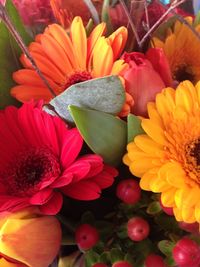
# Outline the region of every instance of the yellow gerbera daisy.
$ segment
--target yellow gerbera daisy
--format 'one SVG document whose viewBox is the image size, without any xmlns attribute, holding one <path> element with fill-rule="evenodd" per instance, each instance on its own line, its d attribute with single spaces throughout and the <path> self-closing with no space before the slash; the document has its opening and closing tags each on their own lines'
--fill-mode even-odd
<svg viewBox="0 0 200 267">
<path fill-rule="evenodd" d="M 52 24 L 45 29 L 44 33 L 37 36 L 35 42 L 30 43 L 29 50 L 36 63 L 54 91 L 56 95 L 60 93 L 73 84 L 94 78 L 103 77 L 109 75 L 117 75 L 120 77 L 121 73 L 128 67 L 124 60 L 117 60 L 123 49 L 126 43 L 127 37 L 127 30 L 124 26 L 117 30 L 108 37 L 103 36 L 106 29 L 105 23 L 102 23 L 96 26 L 88 38 L 81 18 L 76 16 L 71 24 L 70 35 L 59 24 Z M 25 68 L 18 71 L 13 74 L 13 79 L 19 84 L 11 89 L 11 95 L 20 101 L 25 102 L 31 99 L 42 99 L 46 102 L 50 101 L 52 96 L 48 89 L 33 68 L 26 56 L 22 54 L 21 59 L 22 64 Z M 126 102 L 123 109 L 123 113 L 127 113 L 130 111 L 129 104 L 132 105 L 133 100 L 131 96 L 126 93 Z"/>
<path fill-rule="evenodd" d="M 200 80 L 200 40 L 192 31 L 188 26 L 178 21 L 177 21 L 172 29 L 168 29 L 168 34 L 165 41 L 161 41 L 161 40 L 157 38 L 153 38 L 153 43 L 152 41 L 153 46 L 163 48 L 164 52 L 168 59 L 172 73 L 173 78 L 179 82 L 186 80 L 189 80 L 195 83 Z M 190 17 L 185 18 L 191 26 L 194 20 Z M 200 34 L 200 24 L 193 28 Z"/>
<path fill-rule="evenodd" d="M 142 119 L 142 127 L 146 134 L 136 136 L 133 142 L 129 143 L 127 147 L 128 152 L 123 159 L 124 163 L 129 166 L 130 171 L 136 176 L 141 177 L 140 184 L 141 188 L 145 190 L 161 193 L 161 199 L 164 206 L 173 208 L 175 216 L 178 221 L 184 221 L 188 223 L 200 222 L 200 82 L 194 87 L 190 81 L 183 81 L 175 90 L 171 88 L 167 88 L 157 95 L 155 103 L 148 103 L 148 109 L 149 119 Z"/>
</svg>

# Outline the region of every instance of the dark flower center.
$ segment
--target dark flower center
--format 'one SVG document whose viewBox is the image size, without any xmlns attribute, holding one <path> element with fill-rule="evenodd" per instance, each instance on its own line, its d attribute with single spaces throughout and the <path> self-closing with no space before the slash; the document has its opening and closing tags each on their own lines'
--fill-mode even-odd
<svg viewBox="0 0 200 267">
<path fill-rule="evenodd" d="M 186 146 L 186 152 L 187 168 L 190 174 L 190 177 L 193 172 L 195 175 L 191 177 L 196 182 L 200 185 L 200 139 L 197 139 L 195 140 Z"/>
<path fill-rule="evenodd" d="M 61 172 L 60 166 L 59 162 L 57 158 L 49 148 L 45 147 L 41 148 L 35 148 L 29 149 L 18 154 L 16 159 L 15 159 L 9 164 L 8 169 L 4 175 L 3 174 L 4 179 L 4 183 L 8 189 L 9 193 L 19 196 L 24 196 L 29 195 L 37 191 L 36 186 L 42 181 L 47 181 L 54 178 L 58 177 Z"/>
<path fill-rule="evenodd" d="M 90 73 L 86 71 L 82 71 L 80 72 L 76 72 L 73 74 L 68 78 L 66 83 L 64 87 L 65 87 L 64 89 L 68 88 L 69 87 L 74 84 L 86 81 L 92 79 L 92 77 Z"/>
<path fill-rule="evenodd" d="M 179 81 L 177 82 L 181 82 L 187 80 L 188 80 L 193 82 L 195 77 L 194 76 L 193 72 L 190 70 L 186 64 L 182 64 L 184 65 L 178 67 L 177 70 L 174 71 L 174 75 L 173 75 L 175 80 Z"/>
</svg>

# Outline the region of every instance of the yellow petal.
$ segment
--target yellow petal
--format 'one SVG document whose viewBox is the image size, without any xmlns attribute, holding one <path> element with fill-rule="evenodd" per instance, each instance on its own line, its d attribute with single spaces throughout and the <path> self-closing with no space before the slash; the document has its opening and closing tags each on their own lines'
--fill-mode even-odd
<svg viewBox="0 0 200 267">
<path fill-rule="evenodd" d="M 93 77 L 99 77 L 109 75 L 111 72 L 113 64 L 113 53 L 112 49 L 105 39 L 105 37 L 100 37 L 102 38 L 99 38 L 96 45 L 94 49 L 93 56 Z"/>
<path fill-rule="evenodd" d="M 159 144 L 164 145 L 166 144 L 166 140 L 163 129 L 157 125 L 152 122 L 151 120 L 147 119 L 143 119 L 142 122 L 142 127 L 147 134 L 156 142 Z"/>
</svg>

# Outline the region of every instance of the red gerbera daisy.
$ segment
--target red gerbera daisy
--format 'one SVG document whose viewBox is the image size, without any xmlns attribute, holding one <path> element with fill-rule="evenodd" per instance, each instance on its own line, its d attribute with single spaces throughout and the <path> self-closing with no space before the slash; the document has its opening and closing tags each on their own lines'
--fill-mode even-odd
<svg viewBox="0 0 200 267">
<path fill-rule="evenodd" d="M 41 105 L 36 106 L 32 103 L 27 103 L 18 109 L 15 107 L 11 106 L 0 112 L 0 211 L 10 210 L 14 211 L 28 206 L 37 205 L 43 214 L 56 214 L 60 209 L 62 205 L 62 192 L 66 195 L 79 200 L 90 200 L 98 198 L 102 189 L 110 186 L 113 182 L 113 178 L 117 175 L 117 171 L 113 168 L 104 164 L 100 156 L 92 154 L 79 157 L 78 156 L 83 144 L 83 140 L 76 128 L 69 129 L 61 119 L 50 115 L 41 110 Z"/>
</svg>

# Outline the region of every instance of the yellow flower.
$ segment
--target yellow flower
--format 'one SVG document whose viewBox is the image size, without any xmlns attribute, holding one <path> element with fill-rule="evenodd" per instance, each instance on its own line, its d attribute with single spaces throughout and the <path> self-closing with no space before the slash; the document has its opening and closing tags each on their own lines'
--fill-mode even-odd
<svg viewBox="0 0 200 267">
<path fill-rule="evenodd" d="M 181 22 L 177 21 L 174 26 L 173 29 L 169 29 L 166 39 L 163 41 L 157 38 L 153 38 L 153 46 L 163 48 L 164 52 L 168 59 L 173 77 L 173 78 L 179 82 L 186 80 L 190 80 L 191 82 L 195 83 L 200 80 L 200 39 L 194 34 L 190 28 Z M 185 18 L 191 26 L 194 20 L 190 17 Z M 200 34 L 200 24 L 193 28 Z"/>
<path fill-rule="evenodd" d="M 178 221 L 184 221 L 188 223 L 200 222 L 200 82 L 194 87 L 190 81 L 183 81 L 175 90 L 171 88 L 167 88 L 157 95 L 155 103 L 148 103 L 148 109 L 149 119 L 142 119 L 142 127 L 146 134 L 136 136 L 133 142 L 129 143 L 127 147 L 128 152 L 123 159 L 124 163 L 129 166 L 130 171 L 136 176 L 141 177 L 140 184 L 141 188 L 145 190 L 161 193 L 161 199 L 164 206 L 173 208 L 175 216 Z"/>
<path fill-rule="evenodd" d="M 46 267 L 52 263 L 58 252 L 60 246 L 61 238 L 61 231 L 59 223 L 55 217 L 51 216 L 44 216 L 36 215 L 35 209 L 30 208 L 16 213 L 6 213 L 3 217 L 1 214 L 0 221 L 0 253 L 2 258 L 0 258 L 0 266 L 5 267 Z"/>
</svg>

